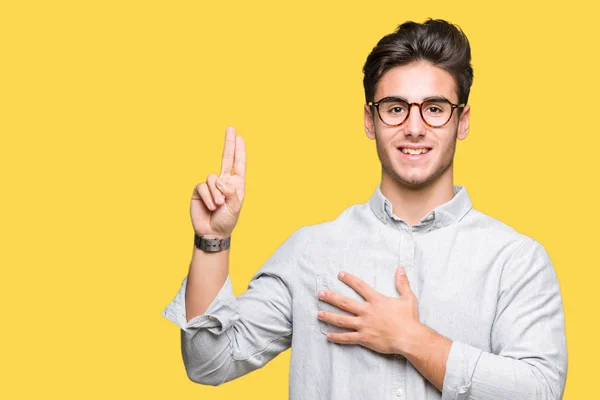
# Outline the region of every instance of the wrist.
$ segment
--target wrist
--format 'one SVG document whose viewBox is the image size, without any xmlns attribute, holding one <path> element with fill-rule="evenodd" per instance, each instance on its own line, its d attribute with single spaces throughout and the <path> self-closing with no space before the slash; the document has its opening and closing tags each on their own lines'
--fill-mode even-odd
<svg viewBox="0 0 600 400">
<path fill-rule="evenodd" d="M 397 353 L 407 358 L 412 358 L 422 352 L 423 346 L 425 346 L 433 340 L 434 340 L 432 333 L 436 333 L 432 329 L 418 321 L 417 321 L 411 329 L 407 329 L 409 333 L 397 344 Z"/>
<path fill-rule="evenodd" d="M 419 322 L 408 337 L 402 349 L 402 354 L 411 362 L 417 362 L 423 358 L 433 350 L 437 353 L 449 352 L 452 341 L 428 326 Z"/>
<path fill-rule="evenodd" d="M 199 235 L 197 236 L 201 237 L 205 239 L 225 239 L 231 236 L 227 235 L 219 235 L 213 234 L 215 235 Z"/>
<path fill-rule="evenodd" d="M 194 242 L 195 248 L 205 252 L 213 253 L 228 250 L 230 247 L 231 237 L 229 236 L 225 238 L 209 238 L 205 236 L 201 236 L 195 233 L 194 238 Z"/>
<path fill-rule="evenodd" d="M 210 233 L 203 233 L 205 234 L 196 233 L 197 236 L 208 239 L 225 239 L 232 236 L 231 235 L 231 234 Z"/>
</svg>

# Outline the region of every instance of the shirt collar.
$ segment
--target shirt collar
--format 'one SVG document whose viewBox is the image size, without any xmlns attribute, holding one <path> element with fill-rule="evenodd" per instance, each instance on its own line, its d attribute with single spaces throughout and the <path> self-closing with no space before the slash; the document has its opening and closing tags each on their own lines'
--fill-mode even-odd
<svg viewBox="0 0 600 400">
<path fill-rule="evenodd" d="M 435 223 L 438 228 L 449 225 L 460 220 L 472 207 L 472 203 L 466 187 L 457 185 L 452 187 L 454 195 L 451 200 L 435 208 L 424 216 L 419 223 Z M 382 194 L 379 183 L 374 193 L 369 201 L 370 207 L 376 216 L 383 222 L 387 224 L 390 219 L 399 221 L 402 220 L 392 213 L 392 203 Z"/>
</svg>

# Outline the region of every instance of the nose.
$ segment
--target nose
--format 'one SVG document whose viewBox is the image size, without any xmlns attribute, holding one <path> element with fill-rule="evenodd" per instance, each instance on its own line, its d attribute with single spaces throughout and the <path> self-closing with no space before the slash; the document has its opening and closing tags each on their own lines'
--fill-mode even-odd
<svg viewBox="0 0 600 400">
<path fill-rule="evenodd" d="M 410 106 L 410 112 L 406 122 L 405 136 L 412 136 L 417 137 L 423 135 L 425 130 L 425 125 L 420 114 L 419 104 L 413 102 Z"/>
</svg>

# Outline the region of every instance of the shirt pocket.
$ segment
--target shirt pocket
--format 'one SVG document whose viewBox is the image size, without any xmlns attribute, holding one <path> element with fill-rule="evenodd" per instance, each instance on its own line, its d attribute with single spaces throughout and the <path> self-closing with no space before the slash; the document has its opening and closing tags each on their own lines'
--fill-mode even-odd
<svg viewBox="0 0 600 400">
<path fill-rule="evenodd" d="M 320 290 L 324 290 L 337 293 L 354 300 L 362 302 L 365 301 L 354 289 L 338 279 L 337 275 L 329 273 L 324 273 L 322 274 L 318 274 L 316 280 L 316 290 L 315 294 L 317 301 L 319 311 L 323 310 L 324 311 L 351 316 L 355 316 L 355 315 L 330 304 L 318 298 L 318 294 Z M 320 320 L 318 322 L 319 331 L 324 334 L 332 332 L 354 332 L 353 329 L 344 328 L 333 325 Z M 362 278 L 359 278 L 373 288 L 375 288 L 374 281 L 374 277 L 370 281 Z"/>
</svg>

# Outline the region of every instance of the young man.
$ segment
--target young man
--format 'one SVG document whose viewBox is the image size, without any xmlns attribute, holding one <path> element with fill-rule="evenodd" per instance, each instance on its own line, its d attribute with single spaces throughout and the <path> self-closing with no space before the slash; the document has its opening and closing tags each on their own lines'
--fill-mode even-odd
<svg viewBox="0 0 600 400">
<path fill-rule="evenodd" d="M 429 20 L 422 24 L 407 22 L 381 40 L 368 57 L 364 67 L 365 104 L 364 115 L 366 136 L 376 141 L 382 172 L 381 182 L 368 202 L 349 207 L 334 221 L 298 229 L 257 272 L 245 293 L 235 298 L 228 275 L 229 238 L 238 219 L 245 192 L 245 150 L 243 141 L 231 127 L 227 129 L 221 176 L 213 174 L 195 188 L 191 204 L 191 219 L 197 236 L 189 273 L 175 298 L 162 314 L 180 326 L 183 358 L 190 380 L 216 386 L 259 368 L 292 345 L 290 373 L 290 399 L 298 399 L 561 399 L 568 369 L 562 298 L 554 269 L 545 249 L 537 242 L 473 208 L 466 188 L 453 185 L 453 160 L 457 138 L 462 140 L 468 135 L 470 110 L 467 100 L 473 77 L 468 39 L 458 28 L 442 20 Z"/>
</svg>

